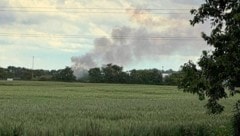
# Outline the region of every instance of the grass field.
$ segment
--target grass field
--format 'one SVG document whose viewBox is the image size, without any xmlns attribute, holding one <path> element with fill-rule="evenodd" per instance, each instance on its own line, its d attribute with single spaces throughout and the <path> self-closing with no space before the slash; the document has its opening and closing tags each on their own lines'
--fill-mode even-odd
<svg viewBox="0 0 240 136">
<path fill-rule="evenodd" d="M 149 136 L 162 135 L 231 135 L 231 120 L 234 103 L 240 98 L 239 96 L 232 97 L 220 102 L 226 106 L 225 111 L 220 115 L 211 116 L 206 114 L 204 106 L 207 101 L 199 101 L 197 96 L 179 91 L 177 87 L 171 86 L 132 85 L 98 84 L 65 83 L 57 82 L 28 82 L 14 81 L 12 82 L 0 81 L 0 135 L 58 135 L 86 135 L 90 136 L 101 135 L 112 135 L 116 136 L 121 135 Z"/>
</svg>

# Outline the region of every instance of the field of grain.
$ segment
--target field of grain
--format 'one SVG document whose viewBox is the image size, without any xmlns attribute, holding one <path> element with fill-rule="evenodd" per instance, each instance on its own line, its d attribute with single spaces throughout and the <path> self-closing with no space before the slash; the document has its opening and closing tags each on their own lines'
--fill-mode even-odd
<svg viewBox="0 0 240 136">
<path fill-rule="evenodd" d="M 130 135 L 134 136 L 174 135 L 231 135 L 231 120 L 234 103 L 240 98 L 239 96 L 231 97 L 220 102 L 226 107 L 224 112 L 220 115 L 207 115 L 204 106 L 207 101 L 199 101 L 197 96 L 192 94 L 184 93 L 173 86 L 132 85 L 100 84 L 67 83 L 55 82 L 40 82 L 14 81 L 12 82 L 0 81 L 0 135 L 54 135 L 58 136 L 63 135 L 85 135 L 89 136 L 102 135 L 126 136 Z"/>
</svg>

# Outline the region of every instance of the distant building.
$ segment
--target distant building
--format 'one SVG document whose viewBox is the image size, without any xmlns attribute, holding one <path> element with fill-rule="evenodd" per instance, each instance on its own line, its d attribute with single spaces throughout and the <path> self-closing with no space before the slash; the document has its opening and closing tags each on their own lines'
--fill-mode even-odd
<svg viewBox="0 0 240 136">
<path fill-rule="evenodd" d="M 173 73 L 162 73 L 162 77 L 164 78 L 171 75 Z"/>
<path fill-rule="evenodd" d="M 13 81 L 13 78 L 7 78 L 7 81 Z"/>
</svg>

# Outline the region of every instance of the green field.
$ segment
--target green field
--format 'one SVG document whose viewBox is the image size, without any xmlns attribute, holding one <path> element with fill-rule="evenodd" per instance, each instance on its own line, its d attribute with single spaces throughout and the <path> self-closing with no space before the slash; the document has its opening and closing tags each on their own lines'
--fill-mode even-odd
<svg viewBox="0 0 240 136">
<path fill-rule="evenodd" d="M 28 82 L 14 81 L 12 82 L 0 81 L 0 135 L 58 135 L 87 135 L 91 136 L 98 135 L 112 135 L 116 136 L 121 135 L 150 135 L 205 135 L 231 135 L 231 120 L 234 103 L 240 98 L 239 96 L 232 97 L 220 102 L 226 107 L 224 112 L 220 115 L 207 115 L 204 106 L 207 101 L 199 101 L 197 96 L 188 93 L 184 93 L 173 86 L 132 85 L 100 84 L 67 83 L 55 82 Z"/>
</svg>

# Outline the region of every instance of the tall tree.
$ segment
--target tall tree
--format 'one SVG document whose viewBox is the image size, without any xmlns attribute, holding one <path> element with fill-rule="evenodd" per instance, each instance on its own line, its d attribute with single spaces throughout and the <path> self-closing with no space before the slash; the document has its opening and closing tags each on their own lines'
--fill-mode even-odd
<svg viewBox="0 0 240 136">
<path fill-rule="evenodd" d="M 154 69 L 137 70 L 136 70 L 135 69 L 130 71 L 130 75 L 131 83 L 144 84 L 161 84 L 162 82 L 162 74 L 160 70 Z"/>
<path fill-rule="evenodd" d="M 219 99 L 227 97 L 227 94 L 225 90 L 226 86 L 231 92 L 231 94 L 235 94 L 237 92 L 236 88 L 239 72 L 240 74 L 240 41 L 239 37 L 240 33 L 240 0 L 205 0 L 205 3 L 201 5 L 199 9 L 194 9 L 190 12 L 195 16 L 190 22 L 193 26 L 199 23 L 204 23 L 209 21 L 211 24 L 212 30 L 210 35 L 202 33 L 203 38 L 209 45 L 214 47 L 214 51 L 203 51 L 203 53 L 198 64 L 200 66 L 200 70 L 197 69 L 195 64 L 191 63 L 185 64 L 182 68 L 184 75 L 185 75 L 179 87 L 184 89 L 184 91 L 200 94 L 199 95 L 202 100 L 205 96 L 210 97 L 206 106 L 209 110 L 210 113 L 221 113 L 224 109 L 224 107 L 218 103 Z"/>
<path fill-rule="evenodd" d="M 106 66 L 102 67 L 103 77 L 104 75 L 104 81 L 110 83 L 119 83 L 120 79 L 120 74 L 122 73 L 123 67 L 121 67 L 117 65 L 107 64 Z"/>
<path fill-rule="evenodd" d="M 90 82 L 95 83 L 99 83 L 103 81 L 103 76 L 102 72 L 100 68 L 91 68 L 90 70 L 89 68 L 88 75 L 89 73 L 89 78 Z"/>
<path fill-rule="evenodd" d="M 2 79 L 6 79 L 7 77 L 7 71 L 3 68 L 0 67 L 0 81 Z"/>
<path fill-rule="evenodd" d="M 76 79 L 76 78 L 73 74 L 73 70 L 69 67 L 64 68 L 66 69 L 62 69 L 58 70 L 54 76 L 54 79 L 59 81 L 70 82 L 77 80 Z"/>
</svg>

